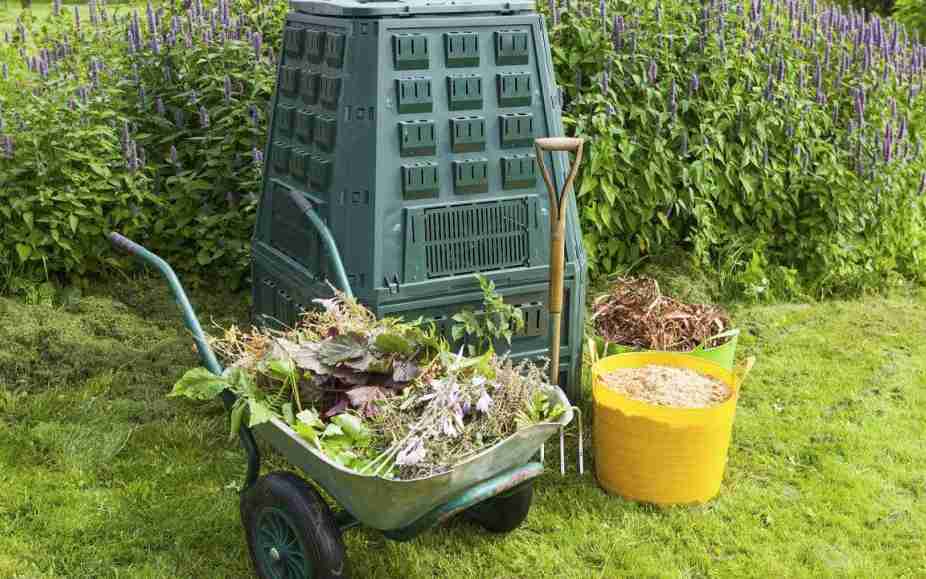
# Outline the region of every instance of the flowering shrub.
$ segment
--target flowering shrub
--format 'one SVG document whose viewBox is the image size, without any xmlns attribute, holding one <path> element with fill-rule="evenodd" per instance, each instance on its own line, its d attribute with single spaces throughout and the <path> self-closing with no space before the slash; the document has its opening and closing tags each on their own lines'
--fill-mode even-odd
<svg viewBox="0 0 926 579">
<path fill-rule="evenodd" d="M 255 159 L 265 140 L 268 103 L 274 81 L 274 43 L 278 43 L 286 4 L 243 0 L 206 6 L 199 0 L 184 8 L 180 3 L 137 11 L 127 7 L 113 8 L 93 0 L 88 23 L 57 2 L 47 22 L 18 21 L 14 32 L 0 39 L 0 221 L 0 266 L 26 278 L 57 273 L 80 276 L 100 272 L 112 263 L 104 233 L 113 228 L 146 242 L 184 271 L 221 272 L 226 283 L 243 281 L 248 265 L 248 248 L 261 170 Z"/>
<path fill-rule="evenodd" d="M 622 269 L 643 257 L 681 244 L 703 265 L 718 269 L 729 286 L 757 297 L 798 293 L 803 287 L 822 293 L 880 285 L 896 274 L 917 278 L 923 273 L 924 104 L 922 88 L 926 50 L 902 25 L 811 0 L 603 1 L 550 0 L 545 3 L 558 82 L 563 87 L 566 129 L 589 137 L 589 156 L 578 184 L 580 211 L 592 268 L 600 274 Z M 182 269 L 242 282 L 245 277 L 269 100 L 286 3 L 245 0 L 167 4 L 138 11 L 93 0 L 88 21 L 57 3 L 47 22 L 20 21 L 0 39 L 0 273 L 88 275 L 109 267 L 104 231 L 115 228 L 143 240 Z"/>
<path fill-rule="evenodd" d="M 567 127 L 589 139 L 589 155 L 581 174 L 578 192 L 586 243 L 593 269 L 603 274 L 635 262 L 642 256 L 682 243 L 704 264 L 719 268 L 736 289 L 760 296 L 798 292 L 801 283 L 820 293 L 878 285 L 895 273 L 918 277 L 923 271 L 923 194 L 926 166 L 922 144 L 925 106 L 921 91 L 926 50 L 896 23 L 807 0 L 757 0 L 750 2 L 614 1 L 598 5 L 552 2 L 545 8 L 551 21 L 554 62 L 564 94 Z"/>
</svg>

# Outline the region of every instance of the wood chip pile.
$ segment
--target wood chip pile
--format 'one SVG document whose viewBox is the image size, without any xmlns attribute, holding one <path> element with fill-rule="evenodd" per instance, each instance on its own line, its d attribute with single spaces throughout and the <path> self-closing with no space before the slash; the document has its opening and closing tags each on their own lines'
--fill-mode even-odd
<svg viewBox="0 0 926 579">
<path fill-rule="evenodd" d="M 657 280 L 646 277 L 625 277 L 617 280 L 608 294 L 599 297 L 595 302 L 592 319 L 598 335 L 609 342 L 636 348 L 667 351 L 690 351 L 709 338 L 730 328 L 730 317 L 724 310 L 716 306 L 707 304 L 687 304 L 661 294 Z M 723 339 L 704 346 L 715 347 L 723 344 L 727 340 Z"/>
<path fill-rule="evenodd" d="M 604 385 L 630 398 L 657 405 L 681 408 L 703 408 L 717 405 L 728 399 L 731 393 L 730 388 L 719 380 L 703 375 L 690 369 L 656 365 L 649 365 L 637 368 L 621 368 L 600 377 Z"/>
</svg>

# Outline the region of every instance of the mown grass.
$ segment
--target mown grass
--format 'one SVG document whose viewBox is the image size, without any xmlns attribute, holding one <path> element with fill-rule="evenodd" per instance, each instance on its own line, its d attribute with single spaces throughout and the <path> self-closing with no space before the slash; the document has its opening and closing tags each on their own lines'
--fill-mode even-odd
<svg viewBox="0 0 926 579">
<path fill-rule="evenodd" d="M 704 506 L 660 509 L 632 504 L 602 493 L 591 474 L 578 476 L 570 449 L 570 473 L 561 478 L 550 455 L 550 471 L 539 481 L 533 510 L 524 526 L 506 537 L 492 536 L 462 521 L 437 528 L 408 543 L 394 543 L 371 531 L 351 530 L 345 535 L 354 577 L 921 577 L 926 575 L 926 485 L 924 436 L 926 432 L 926 294 L 909 294 L 847 302 L 740 308 L 735 315 L 746 331 L 742 347 L 760 358 L 741 397 L 726 479 L 720 498 Z M 31 306 L 0 297 L 0 578 L 93 577 L 234 578 L 251 576 L 239 520 L 236 488 L 245 470 L 241 451 L 226 442 L 226 427 L 220 404 L 191 404 L 163 397 L 174 380 L 196 360 L 169 297 L 156 281 L 117 284 L 69 309 Z M 195 292 L 193 301 L 223 324 L 248 319 L 244 298 L 210 290 Z"/>
</svg>

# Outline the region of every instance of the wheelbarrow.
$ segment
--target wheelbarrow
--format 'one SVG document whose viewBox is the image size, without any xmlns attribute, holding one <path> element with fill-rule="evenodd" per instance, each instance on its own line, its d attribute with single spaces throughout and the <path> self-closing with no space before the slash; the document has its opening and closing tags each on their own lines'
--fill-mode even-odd
<svg viewBox="0 0 926 579">
<path fill-rule="evenodd" d="M 560 388 L 550 385 L 548 395 L 567 409 L 556 422 L 537 424 L 523 429 L 443 473 L 411 480 L 396 480 L 370 475 L 360 475 L 335 463 L 299 437 L 284 421 L 275 418 L 252 429 L 243 424 L 237 434 L 247 457 L 247 470 L 240 498 L 240 512 L 254 569 L 260 579 L 285 579 L 347 577 L 348 569 L 342 532 L 360 524 L 380 531 L 388 538 L 402 542 L 461 513 L 490 531 L 502 533 L 515 529 L 524 521 L 531 505 L 534 479 L 544 472 L 542 464 L 531 460 L 547 439 L 573 420 L 573 408 Z M 178 277 L 166 261 L 116 232 L 108 236 L 113 244 L 158 270 L 165 278 L 182 313 L 204 366 L 218 376 L 223 370 L 211 349 Z M 280 471 L 260 476 L 260 454 L 255 438 L 262 440 L 308 476 L 340 506 L 334 511 L 315 488 L 294 472 Z M 236 398 L 228 389 L 221 394 L 226 410 L 230 410 Z"/>
</svg>

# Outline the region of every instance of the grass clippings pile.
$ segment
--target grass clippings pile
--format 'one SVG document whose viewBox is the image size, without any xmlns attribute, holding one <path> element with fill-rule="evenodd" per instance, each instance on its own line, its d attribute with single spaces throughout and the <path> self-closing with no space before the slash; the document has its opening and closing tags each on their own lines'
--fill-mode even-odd
<svg viewBox="0 0 926 579">
<path fill-rule="evenodd" d="M 391 318 L 379 319 L 355 301 L 340 295 L 328 300 L 317 300 L 322 309 L 306 314 L 297 327 L 285 331 L 229 329 L 211 343 L 228 368 L 220 378 L 201 367 L 190 371 L 176 385 L 171 395 L 201 399 L 216 396 L 227 387 L 239 397 L 232 413 L 231 434 L 236 433 L 246 412 L 251 427 L 277 416 L 291 426 L 296 433 L 333 461 L 358 473 L 404 479 L 418 478 L 445 472 L 469 457 L 500 442 L 519 429 L 541 422 L 555 421 L 565 410 L 551 395 L 545 369 L 526 362 L 517 365 L 489 350 L 480 356 L 467 357 L 451 352 L 432 327 Z"/>
<path fill-rule="evenodd" d="M 731 389 L 721 381 L 699 373 L 691 369 L 657 365 L 647 365 L 635 368 L 620 368 L 601 376 L 604 385 L 630 398 L 656 405 L 680 408 L 703 408 L 721 404 L 731 396 Z"/>
<path fill-rule="evenodd" d="M 690 351 L 701 345 L 705 347 L 715 347 L 723 344 L 726 339 L 708 340 L 728 330 L 731 324 L 729 316 L 721 307 L 707 304 L 687 304 L 662 294 L 657 280 L 647 277 L 621 277 L 616 280 L 609 293 L 599 296 L 594 303 L 592 318 L 597 334 L 610 343 L 636 348 L 665 351 Z"/>
</svg>

